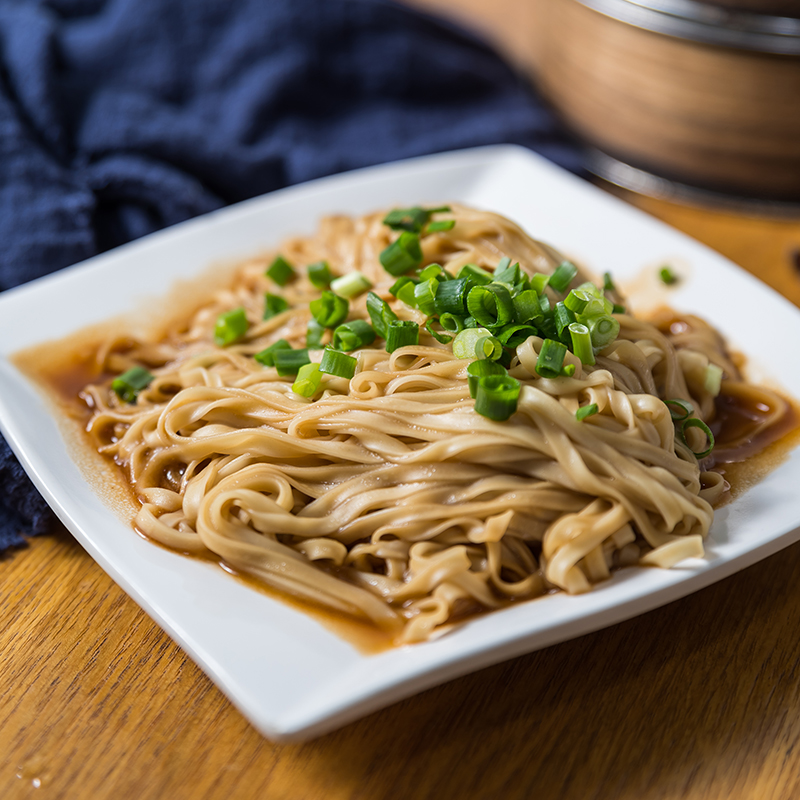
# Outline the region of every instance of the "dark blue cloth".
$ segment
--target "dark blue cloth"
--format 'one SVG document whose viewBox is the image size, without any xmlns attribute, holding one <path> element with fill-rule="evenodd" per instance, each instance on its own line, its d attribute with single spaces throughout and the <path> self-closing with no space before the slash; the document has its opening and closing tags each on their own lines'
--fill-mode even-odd
<svg viewBox="0 0 800 800">
<path fill-rule="evenodd" d="M 390 2 L 361 0 L 0 0 L 0 290 L 12 287 L 158 229 L 239 200 L 327 174 L 421 154 L 492 143 L 512 142 L 529 146 L 570 169 L 580 171 L 580 155 L 528 85 L 486 44 L 455 26 Z M 0 474 L 6 505 L 0 508 L 0 548 L 22 541 L 19 534 L 45 531 L 48 511 L 2 442 Z"/>
</svg>

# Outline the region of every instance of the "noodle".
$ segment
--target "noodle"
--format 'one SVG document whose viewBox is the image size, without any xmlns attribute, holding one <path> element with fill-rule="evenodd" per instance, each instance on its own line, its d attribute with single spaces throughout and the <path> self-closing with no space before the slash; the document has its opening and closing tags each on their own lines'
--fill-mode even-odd
<svg viewBox="0 0 800 800">
<path fill-rule="evenodd" d="M 281 291 L 290 309 L 263 321 L 264 293 L 277 291 L 260 259 L 243 265 L 233 284 L 159 342 L 107 341 L 97 354 L 100 368 L 114 374 L 142 364 L 156 375 L 134 403 L 125 403 L 106 385 L 87 385 L 82 395 L 93 412 L 87 428 L 98 450 L 123 467 L 142 504 L 134 525 L 151 539 L 187 553 L 216 555 L 229 565 L 291 595 L 373 623 L 402 642 L 424 641 L 464 614 L 552 591 L 585 592 L 619 566 L 636 563 L 665 567 L 699 555 L 725 487 L 723 478 L 694 456 L 696 428 L 679 438 L 665 398 L 691 402 L 699 419 L 714 427 L 715 395 L 704 383 L 709 363 L 723 370 L 722 392 L 768 409 L 747 433 L 750 439 L 784 418 L 789 405 L 775 394 L 746 384 L 717 331 L 696 318 L 668 316 L 649 322 L 619 313 L 620 333 L 590 367 L 568 352 L 575 374 L 546 379 L 536 372 L 543 339 L 532 335 L 517 347 L 507 373 L 523 384 L 515 415 L 501 423 L 477 414 L 467 384 L 467 362 L 420 329 L 420 343 L 386 353 L 380 340 L 358 352 L 359 366 L 351 380 L 327 375 L 315 400 L 291 392 L 294 376 L 282 377 L 252 357 L 280 338 L 304 348 L 310 301 L 320 294 L 303 273 Z M 387 293 L 395 279 L 380 266 L 379 255 L 396 237 L 377 213 L 358 219 L 335 217 L 324 220 L 316 237 L 288 240 L 281 252 L 292 265 L 327 260 L 336 276 L 359 270 L 400 318 L 424 324 L 426 316 Z M 492 271 L 503 256 L 519 262 L 527 273 L 551 271 L 549 254 L 511 221 L 494 214 L 453 206 L 454 228 L 422 237 L 423 264 L 440 263 L 451 274 L 470 263 Z M 214 325 L 220 313 L 242 306 L 251 324 L 243 338 L 223 348 L 213 344 Z M 351 302 L 350 318 L 369 319 L 363 295 Z M 594 403 L 598 413 L 581 421 L 575 411 Z"/>
</svg>

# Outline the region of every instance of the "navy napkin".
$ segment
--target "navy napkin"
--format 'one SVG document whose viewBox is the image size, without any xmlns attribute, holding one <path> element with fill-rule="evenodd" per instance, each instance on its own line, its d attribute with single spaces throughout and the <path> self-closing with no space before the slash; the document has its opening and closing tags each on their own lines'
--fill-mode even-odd
<svg viewBox="0 0 800 800">
<path fill-rule="evenodd" d="M 371 0 L 0 0 L 0 290 L 10 288 L 161 228 L 245 198 L 332 173 L 417 155 L 484 144 L 510 142 L 526 145 L 573 171 L 580 171 L 580 153 L 525 81 L 481 40 L 451 24 L 391 2 Z M 0 439 L 0 549 L 24 542 L 22 536 L 46 532 L 53 517 L 4 443 Z"/>
</svg>

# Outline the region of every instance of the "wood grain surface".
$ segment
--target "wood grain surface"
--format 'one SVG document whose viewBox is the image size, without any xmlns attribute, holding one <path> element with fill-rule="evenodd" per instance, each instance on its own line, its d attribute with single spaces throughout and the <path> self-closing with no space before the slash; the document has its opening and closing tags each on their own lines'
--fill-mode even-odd
<svg viewBox="0 0 800 800">
<path fill-rule="evenodd" d="M 66 531 L 60 530 L 0 559 L 0 798 L 138 798 L 243 798 L 351 800 L 482 798 L 567 798 L 628 800 L 646 798 L 798 798 L 800 788 L 800 544 L 714 586 L 626 623 L 481 671 L 419 695 L 312 742 L 300 745 L 274 745 L 260 736 L 170 639 L 104 574 Z M 800 221 L 779 221 L 691 208 L 625 194 L 625 198 L 731 257 L 800 305 Z"/>
</svg>

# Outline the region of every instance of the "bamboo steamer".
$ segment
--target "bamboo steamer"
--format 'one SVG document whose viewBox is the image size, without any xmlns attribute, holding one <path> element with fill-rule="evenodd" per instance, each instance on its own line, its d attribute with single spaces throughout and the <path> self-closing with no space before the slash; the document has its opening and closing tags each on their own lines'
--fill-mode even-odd
<svg viewBox="0 0 800 800">
<path fill-rule="evenodd" d="M 719 192 L 772 200 L 800 201 L 800 0 L 729 0 L 707 3 L 679 0 L 538 0 L 533 53 L 539 85 L 566 121 L 586 142 L 621 162 L 668 179 Z"/>
</svg>

